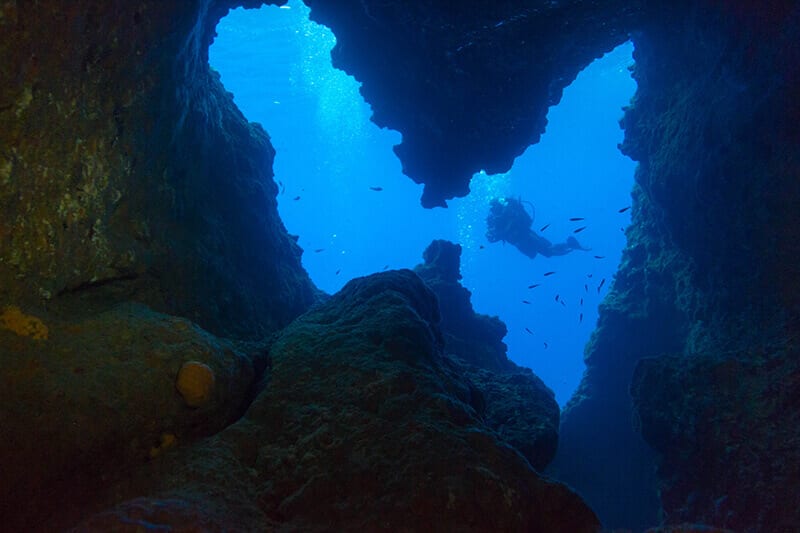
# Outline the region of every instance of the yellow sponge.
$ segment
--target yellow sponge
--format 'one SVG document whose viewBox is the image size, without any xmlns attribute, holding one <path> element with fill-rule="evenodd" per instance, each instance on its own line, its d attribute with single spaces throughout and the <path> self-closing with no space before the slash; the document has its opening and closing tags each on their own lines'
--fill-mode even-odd
<svg viewBox="0 0 800 533">
<path fill-rule="evenodd" d="M 21 336 L 26 336 L 38 340 L 46 340 L 48 337 L 48 328 L 39 318 L 24 314 L 19 307 L 11 305 L 4 307 L 0 317 L 0 328 L 9 330 Z"/>
<path fill-rule="evenodd" d="M 213 370 L 208 366 L 202 363 L 195 361 L 190 361 L 183 364 L 178 374 L 176 382 L 176 388 L 182 396 L 186 404 L 191 407 L 199 407 L 207 403 L 211 397 L 215 383 L 215 378 Z"/>
</svg>

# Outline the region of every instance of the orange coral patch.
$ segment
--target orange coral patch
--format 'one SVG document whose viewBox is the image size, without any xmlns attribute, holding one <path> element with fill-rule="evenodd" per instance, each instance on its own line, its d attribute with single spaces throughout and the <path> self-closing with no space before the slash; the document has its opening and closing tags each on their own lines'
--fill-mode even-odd
<svg viewBox="0 0 800 533">
<path fill-rule="evenodd" d="M 207 403 L 211 396 L 215 382 L 215 378 L 213 370 L 206 365 L 196 361 L 190 361 L 183 364 L 177 376 L 176 387 L 182 396 L 186 404 L 191 407 L 199 407 Z"/>
<path fill-rule="evenodd" d="M 0 315 L 0 328 L 11 331 L 21 336 L 30 337 L 37 340 L 47 340 L 49 332 L 47 327 L 42 320 L 36 317 L 24 314 L 17 306 L 10 305 L 5 307 Z"/>
</svg>

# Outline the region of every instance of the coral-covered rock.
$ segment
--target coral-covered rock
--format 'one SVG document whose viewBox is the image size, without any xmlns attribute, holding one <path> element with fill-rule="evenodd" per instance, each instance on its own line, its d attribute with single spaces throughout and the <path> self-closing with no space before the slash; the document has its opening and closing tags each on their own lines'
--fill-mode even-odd
<svg viewBox="0 0 800 533">
<path fill-rule="evenodd" d="M 737 531 L 793 531 L 800 522 L 800 495 L 797 482 L 800 477 L 800 415 L 796 408 L 800 403 L 800 367 L 797 350 L 780 357 L 762 359 L 758 357 L 736 358 L 707 356 L 646 358 L 638 363 L 632 386 L 637 418 L 644 438 L 660 454 L 659 471 L 661 500 L 670 522 L 677 523 L 690 520 L 715 525 Z"/>
<path fill-rule="evenodd" d="M 519 368 L 518 372 L 501 374 L 473 368 L 465 371 L 467 376 L 482 396 L 484 405 L 483 415 L 486 425 L 495 431 L 503 440 L 517 449 L 537 471 L 542 471 L 552 461 L 557 449 L 560 410 L 553 393 L 530 369 Z"/>
<path fill-rule="evenodd" d="M 124 305 L 86 320 L 48 322 L 49 338 L 39 339 L 0 329 L 0 421 L 3 437 L 0 441 L 0 470 L 4 474 L 0 489 L 0 515 L 6 528 L 17 531 L 38 530 L 39 520 L 54 519 L 63 526 L 76 512 L 121 473 L 173 447 L 184 445 L 222 429 L 241 413 L 254 377 L 253 363 L 234 343 L 214 337 L 185 319 L 158 314 L 141 305 Z M 215 383 L 202 405 L 189 409 L 175 387 L 175 380 L 184 361 L 213 371 Z"/>
<path fill-rule="evenodd" d="M 481 420 L 482 401 L 494 402 L 494 396 L 479 397 L 456 365 L 442 354 L 436 298 L 415 274 L 407 270 L 389 272 L 352 280 L 338 293 L 288 326 L 271 348 L 272 366 L 264 389 L 240 421 L 185 453 L 167 454 L 153 466 L 159 473 L 148 489 L 120 488 L 117 493 L 133 492 L 147 497 L 145 514 L 161 526 L 174 523 L 188 512 L 180 505 L 174 515 L 159 516 L 152 507 L 156 501 L 193 501 L 194 512 L 236 530 L 411 530 L 594 532 L 599 526 L 591 511 L 565 486 L 539 476 L 524 458 Z M 86 523 L 119 524 L 142 499 L 89 519 Z"/>
<path fill-rule="evenodd" d="M 480 413 L 488 426 L 494 430 L 507 442 L 519 450 L 537 470 L 542 470 L 554 457 L 558 440 L 559 408 L 552 391 L 528 369 L 519 367 L 507 358 L 506 347 L 502 340 L 506 333 L 505 325 L 497 318 L 475 313 L 470 302 L 471 293 L 459 283 L 461 245 L 442 240 L 434 240 L 423 253 L 424 263 L 414 269 L 436 295 L 439 304 L 445 353 L 467 366 L 460 371 L 466 375 L 481 397 Z"/>
</svg>

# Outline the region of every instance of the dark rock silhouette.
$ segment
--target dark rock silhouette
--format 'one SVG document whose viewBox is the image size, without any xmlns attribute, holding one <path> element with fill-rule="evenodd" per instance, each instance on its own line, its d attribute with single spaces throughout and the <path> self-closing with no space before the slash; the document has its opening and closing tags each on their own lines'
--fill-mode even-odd
<svg viewBox="0 0 800 533">
<path fill-rule="evenodd" d="M 415 271 L 437 296 L 441 315 L 441 326 L 444 342 L 444 352 L 468 365 L 462 370 L 478 390 L 482 399 L 481 413 L 487 425 L 499 433 L 505 441 L 517 448 L 537 470 L 542 470 L 553 460 L 558 440 L 559 408 L 550 389 L 529 369 L 520 367 L 507 358 L 506 347 L 502 340 L 506 333 L 506 326 L 497 318 L 475 313 L 470 302 L 471 293 L 459 283 L 461 246 L 448 241 L 434 240 L 423 253 L 424 264 L 416 266 Z"/>
<path fill-rule="evenodd" d="M 481 0 L 455 5 L 406 4 L 371 0 L 363 2 L 313 2 L 310 18 L 331 28 L 338 38 L 332 53 L 333 64 L 363 82 L 361 92 L 374 109 L 374 123 L 403 132 L 403 142 L 394 148 L 403 165 L 403 172 L 417 183 L 425 183 L 422 204 L 427 207 L 445 205 L 445 200 L 467 195 L 471 176 L 482 169 L 489 173 L 508 172 L 513 162 L 528 146 L 537 142 L 545 128 L 547 107 L 559 103 L 563 89 L 593 60 L 626 40 L 640 18 L 641 3 L 637 1 L 519 3 Z M 395 40 L 383 38 L 388 33 L 402 37 Z"/>
<path fill-rule="evenodd" d="M 471 365 L 498 372 L 507 372 L 516 371 L 520 368 L 508 359 L 506 353 L 506 346 L 502 341 L 507 332 L 505 324 L 497 318 L 475 313 L 470 302 L 471 293 L 459 283 L 461 247 L 448 241 L 434 240 L 423 253 L 424 263 L 416 267 L 415 271 L 438 296 L 442 319 L 441 327 L 447 350 Z"/>
<path fill-rule="evenodd" d="M 387 272 L 353 280 L 338 293 L 288 326 L 271 347 L 271 365 L 264 389 L 241 420 L 193 448 L 161 458 L 157 477 L 148 472 L 131 484 L 141 490 L 141 480 L 155 479 L 145 495 L 89 518 L 79 529 L 113 529 L 136 517 L 146 517 L 150 523 L 195 528 L 251 530 L 277 529 L 310 531 L 400 529 L 417 530 L 594 532 L 599 525 L 590 509 L 565 486 L 539 476 L 521 455 L 484 424 L 482 414 L 496 398 L 477 393 L 458 365 L 442 354 L 437 299 L 418 277 L 408 270 Z M 115 492 L 135 492 L 130 486 L 117 488 Z"/>
</svg>

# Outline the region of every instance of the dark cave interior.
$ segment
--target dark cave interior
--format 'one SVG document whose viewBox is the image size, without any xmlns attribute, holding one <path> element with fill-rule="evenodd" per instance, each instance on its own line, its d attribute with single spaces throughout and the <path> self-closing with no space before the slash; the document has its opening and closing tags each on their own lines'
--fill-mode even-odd
<svg viewBox="0 0 800 533">
<path fill-rule="evenodd" d="M 800 420 L 800 371 L 797 354 L 800 163 L 800 6 L 788 0 L 763 2 L 497 1 L 403 3 L 379 0 L 306 0 L 312 19 L 331 28 L 338 39 L 332 62 L 359 80 L 376 122 L 404 134 L 396 152 L 408 177 L 425 185 L 422 205 L 435 206 L 466 193 L 474 171 L 504 171 L 543 131 L 547 111 L 583 67 L 628 38 L 635 43 L 637 94 L 624 115 L 623 152 L 638 162 L 628 247 L 585 353 L 587 367 L 580 388 L 562 413 L 538 377 L 511 364 L 498 346 L 505 327 L 473 311 L 453 271 L 461 250 L 448 242 L 432 242 L 422 266 L 354 279 L 332 297 L 317 291 L 300 265 L 301 251 L 278 217 L 272 167 L 275 152 L 265 129 L 246 120 L 207 63 L 216 23 L 232 6 L 257 7 L 260 1 L 125 2 L 0 0 L 0 266 L 0 423 L 7 438 L 0 439 L 0 518 L 11 531 L 132 530 L 139 523 L 176 530 L 421 530 L 596 531 L 601 528 L 664 531 L 791 531 L 800 521 Z"/>
</svg>

